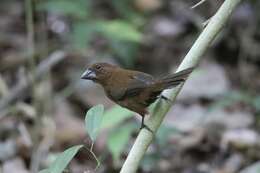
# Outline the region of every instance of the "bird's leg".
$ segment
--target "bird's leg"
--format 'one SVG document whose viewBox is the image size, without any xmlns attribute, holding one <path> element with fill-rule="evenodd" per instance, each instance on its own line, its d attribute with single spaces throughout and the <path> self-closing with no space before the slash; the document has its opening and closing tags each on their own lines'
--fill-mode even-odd
<svg viewBox="0 0 260 173">
<path fill-rule="evenodd" d="M 140 129 L 144 128 L 145 127 L 144 120 L 144 116 L 142 116 L 141 125 Z"/>
<path fill-rule="evenodd" d="M 158 97 L 166 101 L 167 101 L 167 102 L 172 104 L 174 102 L 172 100 L 163 95 L 159 95 Z"/>
<path fill-rule="evenodd" d="M 142 116 L 142 118 L 140 130 L 144 128 L 151 132 L 152 134 L 153 132 L 148 126 L 144 124 L 144 120 L 145 116 Z"/>
</svg>

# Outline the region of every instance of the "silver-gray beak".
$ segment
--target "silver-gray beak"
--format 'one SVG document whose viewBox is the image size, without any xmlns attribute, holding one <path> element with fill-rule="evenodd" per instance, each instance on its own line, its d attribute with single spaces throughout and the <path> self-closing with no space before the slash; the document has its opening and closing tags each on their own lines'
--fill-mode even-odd
<svg viewBox="0 0 260 173">
<path fill-rule="evenodd" d="M 96 76 L 95 72 L 89 69 L 88 69 L 81 75 L 81 79 L 91 80 L 96 79 L 97 76 Z"/>
</svg>

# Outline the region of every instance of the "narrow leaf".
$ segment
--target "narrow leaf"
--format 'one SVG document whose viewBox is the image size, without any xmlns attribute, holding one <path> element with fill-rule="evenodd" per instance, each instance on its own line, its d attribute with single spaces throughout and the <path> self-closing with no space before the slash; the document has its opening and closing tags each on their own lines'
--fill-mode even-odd
<svg viewBox="0 0 260 173">
<path fill-rule="evenodd" d="M 69 163 L 77 153 L 83 146 L 84 145 L 76 145 L 78 146 L 74 146 L 66 150 L 57 157 L 55 161 L 51 164 L 48 170 L 43 170 L 44 172 L 42 173 L 62 173 Z"/>
</svg>

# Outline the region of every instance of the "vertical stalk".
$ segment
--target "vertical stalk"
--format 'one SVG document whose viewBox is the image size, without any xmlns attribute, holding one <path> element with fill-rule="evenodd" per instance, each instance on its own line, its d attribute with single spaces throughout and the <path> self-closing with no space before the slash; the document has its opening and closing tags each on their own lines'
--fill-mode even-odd
<svg viewBox="0 0 260 173">
<path fill-rule="evenodd" d="M 34 15 L 33 0 L 25 0 L 25 15 L 27 34 L 27 50 L 29 67 L 28 74 L 28 78 L 34 79 L 36 74 L 36 67 L 35 46 L 35 40 L 34 19 Z M 37 97 L 37 90 L 36 81 L 32 79 L 32 93 L 31 91 L 32 99 L 32 103 L 34 107 L 36 110 L 36 117 L 35 122 L 32 133 L 31 132 L 33 143 L 33 149 L 31 159 L 31 172 L 33 173 L 37 173 L 39 168 L 38 148 L 39 142 L 39 132 L 41 128 L 40 126 L 41 124 L 41 119 L 38 108 Z"/>
<path fill-rule="evenodd" d="M 178 68 L 177 71 L 183 70 L 189 67 L 193 67 L 197 65 L 202 57 L 202 56 L 206 51 L 219 32 L 223 29 L 229 17 L 241 0 L 225 0 L 222 5 L 216 13 L 210 20 L 208 24 L 202 32 L 191 48 Z M 120 172 L 121 173 L 132 173 L 136 172 L 141 161 L 148 147 L 151 143 L 153 139 L 154 135 L 145 129 L 143 129 L 139 134 Z M 159 100 L 157 101 L 153 112 L 150 118 L 146 123 L 155 133 L 161 124 L 166 114 L 169 110 L 172 105 Z M 182 85 L 167 92 L 165 90 L 162 94 L 168 96 L 171 100 L 175 101 L 176 98 L 182 87 Z"/>
<path fill-rule="evenodd" d="M 35 71 L 36 62 L 35 59 L 35 39 L 34 24 L 33 15 L 34 17 L 33 10 L 33 0 L 25 0 L 25 10 L 26 20 L 27 38 L 27 51 L 29 59 L 30 70 L 32 71 L 32 74 L 36 74 L 34 73 Z"/>
</svg>

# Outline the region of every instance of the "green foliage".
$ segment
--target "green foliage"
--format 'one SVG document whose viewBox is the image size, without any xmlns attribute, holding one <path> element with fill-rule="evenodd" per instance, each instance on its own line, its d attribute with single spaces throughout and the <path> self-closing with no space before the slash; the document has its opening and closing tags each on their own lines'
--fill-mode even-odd
<svg viewBox="0 0 260 173">
<path fill-rule="evenodd" d="M 136 43 L 123 41 L 112 40 L 111 38 L 111 43 L 110 45 L 112 49 L 115 53 L 119 60 L 121 62 L 125 65 L 129 67 L 134 66 L 135 59 L 138 48 L 138 45 Z"/>
<path fill-rule="evenodd" d="M 100 104 L 98 105 L 97 105 L 88 110 L 87 114 L 86 112 L 85 120 L 86 130 L 90 137 L 92 141 L 92 143 L 90 149 L 88 149 L 89 151 L 92 155 L 96 161 L 97 162 L 97 166 L 96 166 L 95 170 L 99 167 L 100 163 L 99 159 L 97 157 L 93 151 L 93 146 L 96 139 L 100 130 L 100 128 L 103 118 L 104 110 L 104 106 Z"/>
<path fill-rule="evenodd" d="M 92 141 L 91 147 L 88 150 L 97 162 L 96 170 L 100 166 L 100 162 L 97 157 L 93 151 L 93 146 L 96 139 L 100 130 L 114 127 L 121 123 L 128 118 L 132 116 L 132 112 L 119 106 L 115 106 L 104 113 L 104 105 L 96 105 L 88 110 L 85 117 L 86 130 L 90 137 Z M 113 157 L 114 162 L 118 164 L 120 156 L 122 153 L 131 136 L 131 133 L 138 127 L 133 123 L 129 123 L 117 129 L 113 129 L 109 134 L 109 137 L 107 142 L 107 146 Z M 54 162 L 50 165 L 48 169 L 45 169 L 39 172 L 41 173 L 61 173 L 67 166 L 72 159 L 76 154 L 84 145 L 78 145 L 70 148 L 66 150 L 58 156 Z"/>
<path fill-rule="evenodd" d="M 86 113 L 85 121 L 87 133 L 88 133 L 93 143 L 95 141 L 97 136 L 102 122 L 104 110 L 104 106 L 102 105 L 97 105 L 88 110 L 87 115 Z"/>
<path fill-rule="evenodd" d="M 135 59 L 138 48 L 138 46 L 142 39 L 142 33 L 132 24 L 128 22 L 121 20 L 114 20 L 110 21 L 102 21 L 97 23 L 97 27 L 98 33 L 108 40 L 109 42 L 109 46 L 112 50 L 112 54 L 116 56 L 121 63 L 129 67 L 134 65 Z"/>
<path fill-rule="evenodd" d="M 131 117 L 132 112 L 119 106 L 115 106 L 107 111 L 106 111 L 104 115 L 103 116 L 104 109 L 103 105 L 99 105 L 92 107 L 87 113 L 85 119 L 87 131 L 92 141 L 92 145 L 89 151 L 91 152 L 97 162 L 98 166 L 100 164 L 98 159 L 95 155 L 92 149 L 94 141 L 95 141 L 98 134 L 99 130 L 103 129 L 111 128 L 116 126 L 121 123 L 128 118 Z M 109 138 L 107 142 L 108 150 L 112 153 L 113 159 L 115 163 L 119 161 L 119 157 L 123 151 L 125 146 L 129 140 L 130 138 L 130 134 L 135 130 L 134 125 L 131 123 L 121 127 L 118 129 L 112 130 L 109 134 Z"/>
<path fill-rule="evenodd" d="M 40 171 L 40 173 L 62 173 L 72 159 L 83 146 L 84 145 L 76 145 L 78 146 L 74 146 L 66 150 L 58 156 L 54 162 L 52 163 L 48 169 L 43 169 L 45 170 Z"/>
<path fill-rule="evenodd" d="M 97 30 L 95 22 L 90 22 L 86 23 L 82 22 L 75 22 L 73 26 L 74 26 L 72 32 L 70 36 L 70 38 L 72 41 L 74 47 L 76 48 L 83 49 L 87 47 L 88 47 L 88 43 L 93 39 L 93 33 Z"/>
<path fill-rule="evenodd" d="M 96 166 L 97 169 L 100 164 L 100 163 L 93 151 L 93 146 L 94 142 L 96 139 L 99 131 L 103 116 L 104 110 L 104 106 L 102 105 L 97 105 L 88 110 L 88 111 L 85 118 L 86 130 L 90 137 L 92 141 L 92 145 L 91 145 L 90 149 L 88 149 L 95 159 L 97 163 L 97 168 Z M 40 171 L 40 173 L 62 173 L 69 163 L 79 150 L 80 149 L 84 146 L 82 145 L 76 145 L 78 146 L 74 146 L 66 150 L 58 156 L 54 162 L 50 165 L 48 169 L 43 169 L 45 170 Z"/>
<path fill-rule="evenodd" d="M 87 6 L 88 8 L 88 1 L 86 0 L 76 0 L 72 1 L 68 0 L 47 0 L 49 1 L 44 1 L 38 5 L 38 9 L 40 10 L 44 10 L 55 13 L 60 14 L 66 16 L 76 17 L 81 18 L 86 18 L 88 15 Z"/>
<path fill-rule="evenodd" d="M 75 23 L 72 31 L 71 40 L 73 40 L 73 44 L 76 48 L 83 49 L 89 46 L 89 42 L 93 39 L 95 35 L 99 34 L 109 41 L 108 47 L 113 51 L 111 53 L 115 55 L 121 63 L 127 66 L 133 66 L 138 48 L 138 44 L 141 40 L 142 35 L 134 26 L 124 21 L 114 20 L 111 21 L 98 21 L 92 22 L 90 21 L 85 23 L 81 22 Z"/>
<path fill-rule="evenodd" d="M 145 22 L 143 15 L 139 14 L 135 8 L 133 8 L 133 1 L 131 0 L 119 0 L 121 1 L 115 0 L 111 0 L 111 3 L 114 8 L 121 17 L 132 22 L 133 23 L 138 26 L 143 25 Z"/>
<path fill-rule="evenodd" d="M 112 153 L 113 159 L 116 164 L 119 160 L 119 158 L 122 152 L 123 152 L 126 145 L 128 143 L 131 136 L 131 134 L 136 127 L 133 123 L 129 123 L 123 126 L 118 129 L 115 129 L 110 133 L 109 138 L 107 143 L 109 151 Z"/>
<path fill-rule="evenodd" d="M 110 21 L 102 21 L 98 23 L 97 24 L 100 32 L 105 36 L 111 39 L 116 40 L 127 41 L 136 42 L 140 42 L 142 34 L 131 24 L 122 20 L 114 20 Z"/>
<path fill-rule="evenodd" d="M 93 0 L 76 0 L 72 1 L 68 0 L 46 0 L 40 3 L 37 3 L 37 9 L 48 12 L 56 13 L 70 19 L 71 27 L 71 32 L 67 35 L 73 48 L 80 50 L 86 50 L 86 48 L 91 49 L 91 43 L 95 38 L 98 34 L 107 40 L 107 47 L 110 49 L 105 49 L 106 52 L 99 52 L 99 56 L 106 55 L 117 58 L 122 64 L 129 67 L 134 65 L 136 55 L 139 45 L 142 40 L 142 34 L 139 27 L 143 25 L 144 21 L 140 13 L 139 13 L 131 7 L 132 1 L 127 0 L 117 1 L 113 1 L 109 2 L 119 14 L 118 18 L 111 20 L 106 20 L 96 17 L 95 12 L 92 8 L 91 3 L 92 5 Z"/>
<path fill-rule="evenodd" d="M 131 117 L 133 113 L 130 111 L 117 105 L 106 111 L 103 117 L 103 122 L 102 120 L 101 127 L 102 129 L 115 127 L 116 126 L 121 123 L 125 120 Z"/>
</svg>

